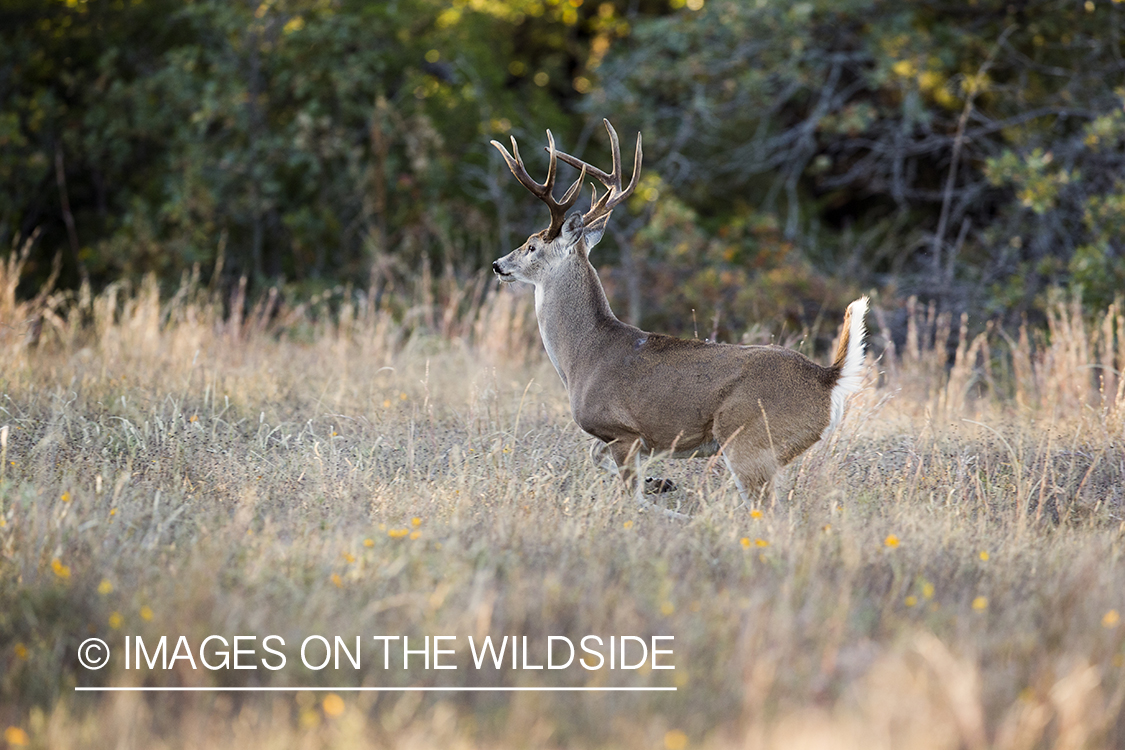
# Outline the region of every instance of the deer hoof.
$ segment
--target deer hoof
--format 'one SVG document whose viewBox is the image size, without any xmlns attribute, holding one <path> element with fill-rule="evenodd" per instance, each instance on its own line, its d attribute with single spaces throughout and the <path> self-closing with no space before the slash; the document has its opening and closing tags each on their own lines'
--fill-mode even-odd
<svg viewBox="0 0 1125 750">
<path fill-rule="evenodd" d="M 675 491 L 677 488 L 673 480 L 651 477 L 646 477 L 644 481 L 645 485 L 644 490 L 645 494 L 658 494 Z"/>
</svg>

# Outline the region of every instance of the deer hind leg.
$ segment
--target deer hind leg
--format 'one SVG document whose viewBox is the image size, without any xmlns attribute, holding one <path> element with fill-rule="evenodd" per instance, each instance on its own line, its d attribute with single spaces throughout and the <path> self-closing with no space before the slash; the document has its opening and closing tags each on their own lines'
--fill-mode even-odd
<svg viewBox="0 0 1125 750">
<path fill-rule="evenodd" d="M 734 477 L 735 483 L 743 502 L 748 505 L 758 500 L 770 491 L 773 478 L 780 466 L 775 450 L 769 443 L 754 439 L 752 435 L 740 431 L 723 443 L 722 454 L 725 462 Z"/>
</svg>

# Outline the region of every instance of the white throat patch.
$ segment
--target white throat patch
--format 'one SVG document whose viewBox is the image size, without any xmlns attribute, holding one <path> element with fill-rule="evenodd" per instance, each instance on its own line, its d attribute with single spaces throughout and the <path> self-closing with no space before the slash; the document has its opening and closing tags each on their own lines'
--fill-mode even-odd
<svg viewBox="0 0 1125 750">
<path fill-rule="evenodd" d="M 544 299 L 544 293 L 541 285 L 535 283 L 534 290 L 535 308 L 538 327 L 540 332 L 542 341 L 549 358 L 563 382 L 564 386 L 568 386 L 566 377 L 559 365 L 552 343 L 551 338 L 543 323 L 543 317 L 541 313 Z"/>
</svg>

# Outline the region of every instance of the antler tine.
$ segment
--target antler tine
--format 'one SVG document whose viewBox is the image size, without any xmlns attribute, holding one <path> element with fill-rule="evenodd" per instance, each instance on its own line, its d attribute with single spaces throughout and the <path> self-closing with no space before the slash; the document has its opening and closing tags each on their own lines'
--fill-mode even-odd
<svg viewBox="0 0 1125 750">
<path fill-rule="evenodd" d="M 551 222 L 547 231 L 547 236 L 552 239 L 561 230 L 567 211 L 573 206 L 581 192 L 581 186 L 588 169 L 583 168 L 578 179 L 565 193 L 562 201 L 556 201 L 552 194 L 557 172 L 557 157 L 559 153 L 555 147 L 552 133 L 547 129 L 548 149 L 550 155 L 548 173 L 545 183 L 541 184 L 535 181 L 528 173 L 519 152 L 515 136 L 511 137 L 512 151 L 511 155 L 502 144 L 495 140 L 490 141 L 500 152 L 510 170 L 520 183 L 534 195 L 547 204 L 551 214 Z"/>
<path fill-rule="evenodd" d="M 612 187 L 614 176 L 605 172 L 598 168 L 562 151 L 557 151 L 558 158 L 572 167 L 579 168 L 586 167 L 589 175 L 601 182 L 608 187 Z"/>
<path fill-rule="evenodd" d="M 611 155 L 613 167 L 612 175 L 615 179 L 614 189 L 619 193 L 621 190 L 621 180 L 622 176 L 620 147 L 619 140 L 617 133 L 607 118 L 603 118 L 603 122 L 610 138 L 611 150 Z"/>
<path fill-rule="evenodd" d="M 550 156 L 548 176 L 545 190 L 546 194 L 543 199 L 548 205 L 551 215 L 551 223 L 547 231 L 547 238 L 553 238 L 560 232 L 566 217 L 566 212 L 574 205 L 581 193 L 581 187 L 587 172 L 587 168 L 583 167 L 578 178 L 565 193 L 561 201 L 557 201 L 553 198 L 552 191 L 557 172 L 557 160 L 558 152 L 555 146 L 553 136 L 548 128 L 547 133 Z"/>
<path fill-rule="evenodd" d="M 621 168 L 620 157 L 618 153 L 618 160 L 615 169 L 617 176 L 616 188 L 613 195 L 601 209 L 606 212 L 612 211 L 619 204 L 632 195 L 638 184 L 642 161 L 642 145 L 640 132 L 638 133 L 635 151 L 633 173 L 628 187 L 621 191 Z"/>
<path fill-rule="evenodd" d="M 625 190 L 622 197 L 627 197 L 632 194 L 638 183 L 643 159 L 641 134 L 638 132 L 635 150 L 633 171 L 629 186 Z"/>
<path fill-rule="evenodd" d="M 613 172 L 607 173 L 565 152 L 558 152 L 558 157 L 567 164 L 576 168 L 581 168 L 584 164 L 588 169 L 589 174 L 600 181 L 608 188 L 619 192 L 621 188 L 620 149 L 617 133 L 607 119 L 602 120 L 609 134 L 613 164 Z"/>
<path fill-rule="evenodd" d="M 587 167 L 583 165 L 578 179 L 568 188 L 561 201 L 556 203 L 565 217 L 565 211 L 572 207 L 581 192 L 581 187 L 587 173 Z M 555 147 L 553 136 L 548 128 L 547 133 L 549 145 L 550 157 L 548 183 L 552 188 L 557 173 L 557 158 L 560 153 Z M 552 190 L 548 187 L 548 196 Z"/>
<path fill-rule="evenodd" d="M 587 172 L 587 168 L 583 166 L 579 177 L 566 192 L 560 204 L 565 209 L 569 209 L 577 200 L 581 192 L 581 188 Z"/>
<path fill-rule="evenodd" d="M 522 161 L 514 135 L 511 139 L 513 154 L 508 152 L 505 146 L 496 140 L 492 140 L 491 144 L 500 152 L 511 172 L 524 187 L 537 196 L 541 196 L 543 187 L 530 177 Z"/>
<path fill-rule="evenodd" d="M 557 151 L 554 144 L 554 140 L 551 132 L 548 128 L 546 132 L 548 143 L 548 148 L 550 156 L 548 170 L 548 174 L 544 185 L 546 194 L 551 196 L 557 172 L 557 159 L 556 155 Z"/>
<path fill-rule="evenodd" d="M 556 152 L 559 159 L 574 167 L 586 169 L 591 176 L 603 183 L 607 190 L 599 199 L 595 192 L 591 208 L 584 216 L 587 225 L 602 215 L 611 211 L 633 193 L 638 183 L 642 160 L 642 140 L 638 132 L 634 162 L 633 173 L 629 186 L 623 189 L 622 184 L 623 173 L 618 135 L 608 119 L 602 119 L 609 135 L 613 167 L 611 172 L 607 173 L 575 157 L 563 152 Z"/>
<path fill-rule="evenodd" d="M 622 190 L 622 179 L 623 173 L 619 142 L 616 132 L 607 119 L 605 125 L 610 136 L 613 165 L 613 170 L 610 176 L 612 181 L 606 181 L 607 192 L 600 201 L 594 204 L 585 216 L 587 222 L 595 220 L 602 215 L 610 212 L 618 205 L 632 195 L 638 183 L 642 162 L 642 142 L 640 132 L 637 136 L 632 177 L 628 187 Z"/>
<path fill-rule="evenodd" d="M 510 155 L 501 143 L 493 140 L 492 144 L 501 152 L 510 170 L 523 186 L 533 194 L 542 199 L 549 194 L 553 175 L 549 172 L 547 183 L 541 184 L 532 178 L 527 170 L 517 145 L 516 138 L 511 136 L 512 154 Z"/>
</svg>

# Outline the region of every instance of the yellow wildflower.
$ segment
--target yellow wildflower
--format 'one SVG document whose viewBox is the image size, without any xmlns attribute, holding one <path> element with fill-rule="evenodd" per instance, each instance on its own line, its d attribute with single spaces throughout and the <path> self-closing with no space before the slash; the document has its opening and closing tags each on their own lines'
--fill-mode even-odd
<svg viewBox="0 0 1125 750">
<path fill-rule="evenodd" d="M 688 746 L 688 737 L 682 730 L 674 729 L 665 733 L 664 738 L 664 744 L 665 750 L 685 750 Z"/>
<path fill-rule="evenodd" d="M 320 714 L 312 707 L 302 710 L 299 716 L 299 723 L 302 728 L 307 729 L 311 729 L 317 727 L 320 722 Z"/>
<path fill-rule="evenodd" d="M 338 695 L 334 693 L 329 693 L 324 699 L 322 704 L 325 714 L 331 717 L 338 717 L 345 711 L 345 704 L 342 698 Z"/>
<path fill-rule="evenodd" d="M 62 564 L 60 558 L 54 558 L 51 563 L 51 566 L 53 571 L 57 577 L 64 580 L 69 579 L 71 572 L 69 566 Z"/>
<path fill-rule="evenodd" d="M 3 736 L 6 743 L 14 747 L 22 747 L 27 746 L 30 742 L 30 738 L 24 730 L 18 727 L 13 726 L 9 726 L 5 731 Z"/>
</svg>

